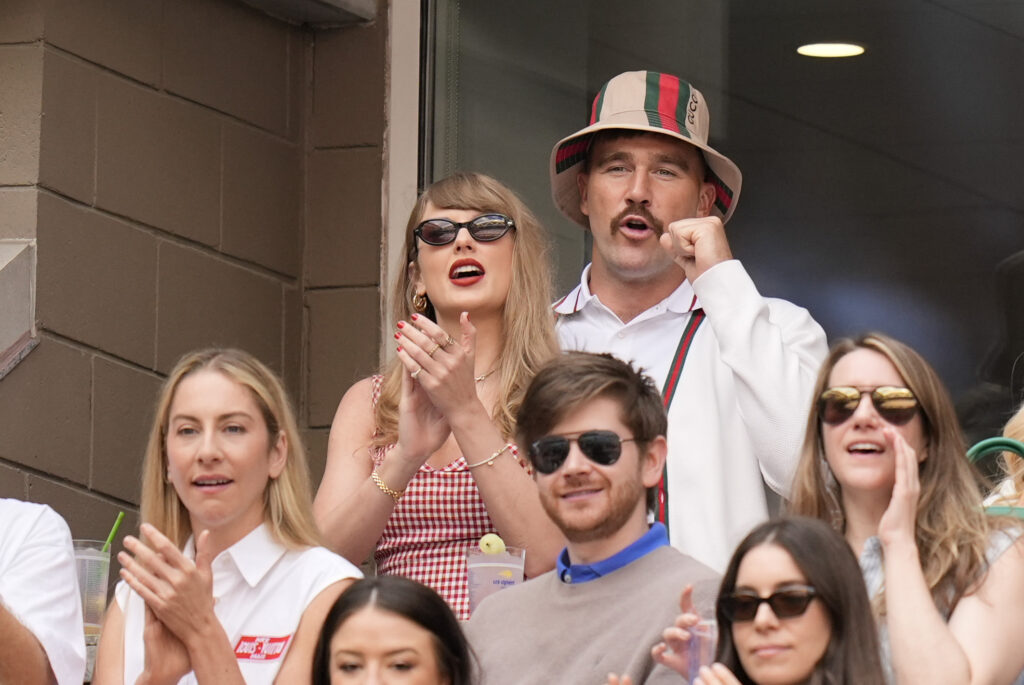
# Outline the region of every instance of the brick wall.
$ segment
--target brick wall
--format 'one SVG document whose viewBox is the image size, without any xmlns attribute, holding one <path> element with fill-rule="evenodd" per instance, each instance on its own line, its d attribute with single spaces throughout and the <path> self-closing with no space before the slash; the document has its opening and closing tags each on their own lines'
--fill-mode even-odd
<svg viewBox="0 0 1024 685">
<path fill-rule="evenodd" d="M 232 0 L 6 0 L 0 7 L 0 217 L 0 238 L 36 241 L 38 347 L 0 382 L 0 495 L 47 502 L 67 518 L 75 537 L 104 537 L 119 509 L 129 510 L 123 533 L 136 529 L 140 459 L 160 379 L 184 351 L 213 344 L 245 347 L 283 375 L 307 430 L 315 478 L 319 480 L 331 417 L 344 390 L 378 361 L 381 257 L 381 166 L 384 108 L 386 6 L 373 24 L 317 32 L 283 23 Z"/>
</svg>

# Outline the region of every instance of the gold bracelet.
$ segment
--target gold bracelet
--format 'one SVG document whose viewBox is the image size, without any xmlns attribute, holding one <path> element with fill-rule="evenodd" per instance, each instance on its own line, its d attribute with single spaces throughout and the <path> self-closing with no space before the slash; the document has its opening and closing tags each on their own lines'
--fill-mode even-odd
<svg viewBox="0 0 1024 685">
<path fill-rule="evenodd" d="M 484 465 L 493 466 L 494 461 L 504 453 L 513 447 L 513 443 L 508 443 L 495 452 L 488 458 L 473 464 L 467 464 L 467 469 L 472 469 Z"/>
<path fill-rule="evenodd" d="M 395 502 L 397 503 L 404 493 L 404 491 L 397 491 L 387 486 L 375 468 L 370 475 L 373 481 L 382 492 L 392 497 Z"/>
</svg>

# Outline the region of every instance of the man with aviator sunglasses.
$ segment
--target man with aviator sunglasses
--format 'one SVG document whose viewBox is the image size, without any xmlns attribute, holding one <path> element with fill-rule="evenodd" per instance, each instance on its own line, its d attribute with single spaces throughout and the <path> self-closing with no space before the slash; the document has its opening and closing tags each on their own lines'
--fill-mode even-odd
<svg viewBox="0 0 1024 685">
<path fill-rule="evenodd" d="M 610 355 L 569 352 L 543 366 L 529 386 L 517 415 L 518 444 L 526 447 L 542 506 L 568 540 L 554 570 L 487 598 L 472 616 L 466 631 L 480 662 L 483 685 L 605 682 L 609 671 L 631 676 L 633 683 L 679 683 L 679 674 L 653 661 L 650 648 L 660 641 L 660 627 L 673 621 L 681 588 L 692 584 L 694 602 L 713 605 L 719 574 L 669 545 L 665 525 L 647 522 L 666 455 L 666 419 L 661 396 L 650 378 Z"/>
</svg>

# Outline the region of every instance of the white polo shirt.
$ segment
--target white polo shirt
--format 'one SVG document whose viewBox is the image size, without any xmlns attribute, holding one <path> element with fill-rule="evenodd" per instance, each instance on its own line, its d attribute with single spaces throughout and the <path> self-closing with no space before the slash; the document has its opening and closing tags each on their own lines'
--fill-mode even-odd
<svg viewBox="0 0 1024 685">
<path fill-rule="evenodd" d="M 83 623 L 73 548 L 69 529 L 64 520 L 48 506 L 9 499 L 0 500 L 0 600 L 15 617 L 34 634 L 44 649 L 59 685 L 80 685 L 83 680 L 86 663 Z"/>
<path fill-rule="evenodd" d="M 698 307 L 707 317 L 695 332 L 669 410 L 667 477 L 669 535 L 674 547 L 721 572 L 742 536 L 769 515 L 761 478 L 780 495 L 787 496 L 797 463 L 815 378 L 827 351 L 825 333 L 806 310 L 783 300 L 762 297 L 738 260 L 728 260 L 709 269 L 691 285 L 687 280 L 665 299 L 625 324 L 589 290 L 589 265 L 583 272 L 580 285 L 553 306 L 559 317 L 556 325 L 562 349 L 609 353 L 644 369 L 662 391 L 684 330 Z"/>
<path fill-rule="evenodd" d="M 267 526 L 263 524 L 215 558 L 212 564 L 215 611 L 234 650 L 242 676 L 247 684 L 272 684 L 280 668 L 305 610 L 317 595 L 330 585 L 342 579 L 363 577 L 359 569 L 340 556 L 322 547 L 295 550 L 287 548 L 273 539 Z M 134 683 L 143 670 L 145 658 L 143 636 L 145 622 L 144 601 L 122 580 L 115 590 L 116 600 L 124 615 L 124 683 Z M 198 685 L 195 675 L 190 673 L 179 681 L 179 685 Z M 183 552 L 189 558 L 195 557 L 194 542 L 190 537 Z"/>
</svg>

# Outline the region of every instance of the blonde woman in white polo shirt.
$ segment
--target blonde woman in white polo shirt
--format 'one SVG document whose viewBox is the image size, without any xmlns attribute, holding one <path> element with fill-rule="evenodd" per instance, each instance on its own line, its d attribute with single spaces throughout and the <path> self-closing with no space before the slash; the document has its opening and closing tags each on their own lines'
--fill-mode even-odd
<svg viewBox="0 0 1024 685">
<path fill-rule="evenodd" d="M 296 423 L 279 380 L 268 368 L 244 351 L 213 349 L 185 355 L 168 376 L 158 402 L 145 459 L 141 503 L 143 541 L 129 536 L 119 557 L 122 579 L 106 618 L 98 654 L 94 683 L 309 683 L 311 658 L 323 619 L 338 594 L 360 573 L 351 563 L 321 547 L 311 511 L 308 470 Z"/>
</svg>

